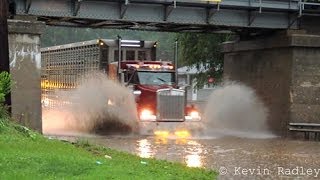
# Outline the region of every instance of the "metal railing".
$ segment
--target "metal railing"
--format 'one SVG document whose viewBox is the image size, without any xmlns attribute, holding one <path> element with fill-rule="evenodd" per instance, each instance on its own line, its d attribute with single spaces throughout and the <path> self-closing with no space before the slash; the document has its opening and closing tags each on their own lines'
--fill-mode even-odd
<svg viewBox="0 0 320 180">
<path fill-rule="evenodd" d="M 313 15 L 320 16 L 320 0 L 299 0 L 298 4 L 299 6 L 299 17 L 303 16 L 304 15 Z"/>
<path fill-rule="evenodd" d="M 300 132 L 304 133 L 304 138 L 307 140 L 311 139 L 313 137 L 315 141 L 320 141 L 320 124 L 318 123 L 289 123 L 289 128 L 288 126 L 289 131 L 296 132 Z"/>
</svg>

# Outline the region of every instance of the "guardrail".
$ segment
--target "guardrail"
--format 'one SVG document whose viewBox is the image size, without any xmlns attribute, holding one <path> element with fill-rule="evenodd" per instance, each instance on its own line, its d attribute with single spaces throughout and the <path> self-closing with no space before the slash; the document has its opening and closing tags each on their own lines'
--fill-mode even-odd
<svg viewBox="0 0 320 180">
<path fill-rule="evenodd" d="M 315 16 L 320 16 L 320 1 L 318 0 L 299 0 L 298 5 L 299 3 L 299 17 L 304 16 L 302 15 Z"/>
<path fill-rule="evenodd" d="M 289 130 L 291 131 L 300 132 L 304 133 L 304 137 L 306 140 L 310 140 L 313 137 L 315 141 L 320 141 L 320 124 L 316 123 L 289 123 Z"/>
</svg>

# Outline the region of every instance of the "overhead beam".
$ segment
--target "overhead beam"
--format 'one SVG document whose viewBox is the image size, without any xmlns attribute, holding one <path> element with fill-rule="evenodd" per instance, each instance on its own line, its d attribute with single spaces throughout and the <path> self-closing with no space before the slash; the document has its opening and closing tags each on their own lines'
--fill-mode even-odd
<svg viewBox="0 0 320 180">
<path fill-rule="evenodd" d="M 249 10 L 248 13 L 248 26 L 250 27 L 254 21 L 257 16 L 258 15 L 253 15 L 253 11 L 251 10 Z"/>
<path fill-rule="evenodd" d="M 288 13 L 293 13 L 293 16 L 299 14 L 299 4 L 295 1 L 290 1 L 262 0 L 249 0 L 245 1 L 233 0 L 223 0 L 219 3 L 215 2 L 187 0 L 176 1 L 172 0 L 84 0 L 22 0 L 13 0 L 16 5 L 16 15 L 31 15 L 43 19 L 45 18 L 54 20 L 55 18 L 68 17 L 76 19 L 81 19 L 90 22 L 98 22 L 102 21 L 123 22 L 123 21 L 135 23 L 158 23 L 184 25 L 192 24 L 194 26 L 216 26 L 228 29 L 233 27 L 242 28 L 257 28 L 286 29 L 290 23 L 292 28 L 298 28 L 297 23 L 292 23 L 294 16 L 288 21 Z M 50 6 L 44 6 L 50 1 Z M 264 15 L 259 16 L 259 12 Z M 61 19 L 67 21 L 69 19 Z"/>
<path fill-rule="evenodd" d="M 120 8 L 119 12 L 120 10 L 120 19 L 123 19 L 128 8 L 129 2 L 129 0 L 125 0 L 125 1 L 123 4 L 120 0 L 119 8 Z"/>
<path fill-rule="evenodd" d="M 288 13 L 288 29 L 291 29 L 294 24 L 298 23 L 298 22 L 301 17 L 302 16 L 296 15 L 291 14 L 293 13 Z"/>
<path fill-rule="evenodd" d="M 163 21 L 167 21 L 169 16 L 170 16 L 170 15 L 173 10 L 175 8 L 170 5 L 164 5 L 164 16 Z"/>
<path fill-rule="evenodd" d="M 25 0 L 25 13 L 28 14 L 31 6 L 32 0 Z"/>
<path fill-rule="evenodd" d="M 81 1 L 83 0 L 71 0 L 71 11 L 73 16 L 77 16 L 81 5 Z"/>
<path fill-rule="evenodd" d="M 215 8 L 210 6 L 210 2 L 208 0 L 208 5 L 206 9 L 206 23 L 209 24 L 210 22 L 210 20 L 214 14 L 220 10 L 220 4 L 221 3 L 217 2 L 216 9 L 213 9 Z"/>
</svg>

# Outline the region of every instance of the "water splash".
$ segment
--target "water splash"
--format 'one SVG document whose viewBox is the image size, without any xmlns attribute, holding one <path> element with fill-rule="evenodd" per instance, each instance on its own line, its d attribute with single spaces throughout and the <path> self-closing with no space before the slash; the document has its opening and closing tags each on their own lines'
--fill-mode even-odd
<svg viewBox="0 0 320 180">
<path fill-rule="evenodd" d="M 43 113 L 43 131 L 46 133 L 54 133 L 56 132 L 61 133 L 61 131 L 68 132 L 72 131 L 83 132 L 96 132 L 106 134 L 114 130 L 125 131 L 135 130 L 137 128 L 136 109 L 134 98 L 130 91 L 128 89 L 113 81 L 108 79 L 105 74 L 99 73 L 91 73 L 83 78 L 79 87 L 70 91 L 57 91 L 56 94 L 58 98 L 56 101 L 67 102 L 65 106 L 44 110 Z"/>
<path fill-rule="evenodd" d="M 215 136 L 234 136 L 252 138 L 269 138 L 275 136 L 269 131 L 267 123 L 268 110 L 262 102 L 251 88 L 242 84 L 233 82 L 227 82 L 216 88 L 212 93 L 209 98 L 208 104 L 205 109 L 205 119 L 204 123 L 207 128 L 205 133 Z"/>
</svg>

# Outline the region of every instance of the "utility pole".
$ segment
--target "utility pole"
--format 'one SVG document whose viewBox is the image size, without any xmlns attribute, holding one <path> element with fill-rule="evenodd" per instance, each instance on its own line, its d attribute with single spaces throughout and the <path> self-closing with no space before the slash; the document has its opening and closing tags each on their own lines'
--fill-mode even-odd
<svg viewBox="0 0 320 180">
<path fill-rule="evenodd" d="M 121 44 L 122 38 L 119 34 L 117 37 L 118 41 L 118 67 L 117 71 L 118 73 L 118 77 L 120 81 L 121 83 L 123 79 L 122 76 L 121 69 L 122 55 L 122 51 Z"/>
<path fill-rule="evenodd" d="M 175 81 L 178 85 L 178 52 L 179 54 L 178 49 L 178 39 L 176 39 L 176 41 L 174 43 L 174 63 L 175 77 Z"/>
<path fill-rule="evenodd" d="M 0 72 L 4 71 L 9 72 L 10 72 L 9 60 L 9 56 L 8 37 L 8 27 L 7 20 L 9 11 L 8 10 L 8 0 L 0 0 Z M 11 105 L 11 94 L 9 93 L 6 97 L 5 104 L 10 107 Z"/>
</svg>

